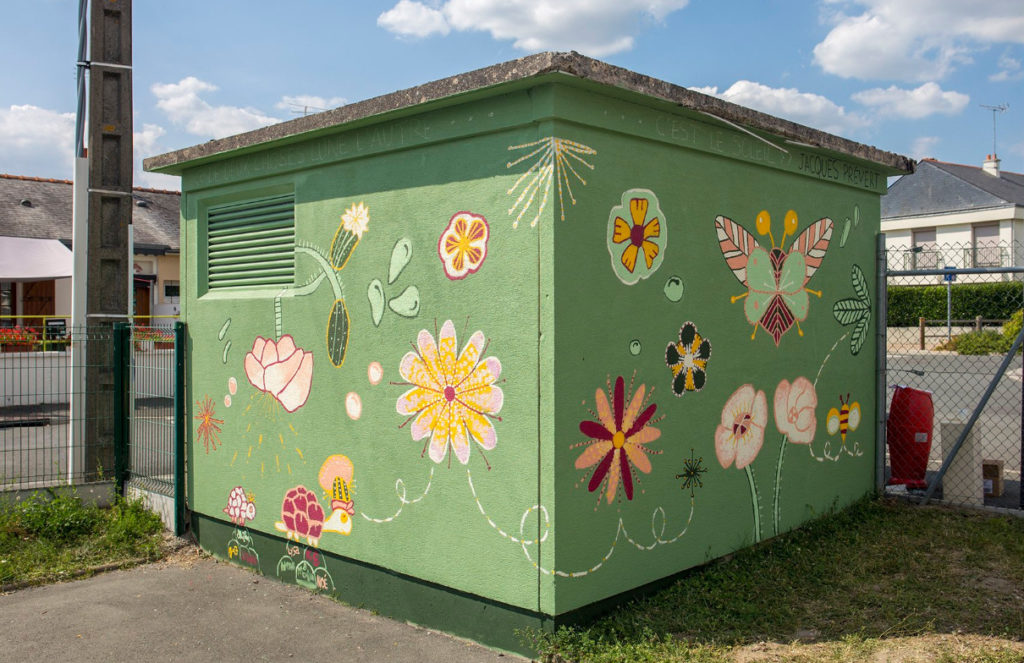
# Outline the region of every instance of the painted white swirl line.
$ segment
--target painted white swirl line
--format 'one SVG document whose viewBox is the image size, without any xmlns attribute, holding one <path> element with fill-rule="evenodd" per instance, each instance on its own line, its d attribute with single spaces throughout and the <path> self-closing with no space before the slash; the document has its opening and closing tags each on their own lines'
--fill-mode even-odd
<svg viewBox="0 0 1024 663">
<path fill-rule="evenodd" d="M 667 521 L 663 507 L 657 507 L 652 514 L 652 528 L 653 542 L 648 546 L 635 542 L 629 535 L 620 517 L 615 537 L 608 551 L 598 563 L 586 570 L 569 572 L 543 568 L 530 555 L 524 544 L 523 549 L 524 553 L 529 561 L 543 574 L 571 578 L 583 577 L 598 570 L 610 559 L 616 548 L 620 535 L 641 551 L 649 551 L 659 545 L 668 545 L 677 541 L 687 532 L 695 512 L 695 500 L 691 497 L 689 517 L 683 529 L 671 539 L 665 540 L 663 536 Z M 661 526 L 659 531 L 655 521 L 660 512 L 661 516 Z"/>
<path fill-rule="evenodd" d="M 429 492 L 432 482 L 434 471 L 434 466 L 431 466 L 427 484 L 422 494 L 417 498 L 410 500 L 406 500 L 406 490 L 404 482 L 401 478 L 396 479 L 395 490 L 396 494 L 400 502 L 399 508 L 392 516 L 380 519 L 371 517 L 364 512 L 359 512 L 366 520 L 376 523 L 388 523 L 396 519 L 401 513 L 405 505 L 414 504 L 424 499 Z"/>
<path fill-rule="evenodd" d="M 506 532 L 497 525 L 486 512 L 476 493 L 472 480 L 470 471 L 467 467 L 467 477 L 469 486 L 473 497 L 480 512 L 485 518 L 490 526 L 494 529 L 503 537 L 515 543 L 522 544 L 523 546 L 534 545 L 544 542 L 548 535 L 550 527 L 549 517 L 546 508 L 541 505 L 536 505 L 532 506 L 525 511 L 520 523 L 520 537 L 518 538 Z M 543 515 L 544 531 L 540 537 L 531 540 L 525 538 L 523 533 L 527 517 L 534 511 L 538 511 Z"/>
</svg>

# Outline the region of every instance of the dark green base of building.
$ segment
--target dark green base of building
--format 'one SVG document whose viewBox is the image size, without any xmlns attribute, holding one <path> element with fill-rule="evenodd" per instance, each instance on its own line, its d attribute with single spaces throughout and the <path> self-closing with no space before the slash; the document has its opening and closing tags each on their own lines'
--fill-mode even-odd
<svg viewBox="0 0 1024 663">
<path fill-rule="evenodd" d="M 191 520 L 192 530 L 202 548 L 215 556 L 269 577 L 327 595 L 351 606 L 372 610 L 389 617 L 476 641 L 490 647 L 529 656 L 536 654 L 516 632 L 528 629 L 551 631 L 557 623 L 552 617 L 458 591 L 380 567 L 328 553 L 304 544 L 240 527 L 199 514 L 193 514 Z"/>
</svg>

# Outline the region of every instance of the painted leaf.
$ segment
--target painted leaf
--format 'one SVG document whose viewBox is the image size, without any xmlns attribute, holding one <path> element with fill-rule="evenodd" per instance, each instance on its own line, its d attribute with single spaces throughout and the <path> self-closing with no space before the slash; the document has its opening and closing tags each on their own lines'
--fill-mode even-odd
<svg viewBox="0 0 1024 663">
<path fill-rule="evenodd" d="M 854 264 L 851 270 L 851 279 L 854 291 L 860 301 L 864 302 L 869 308 L 871 301 L 870 294 L 864 273 L 858 265 Z"/>
<path fill-rule="evenodd" d="M 347 347 L 349 331 L 349 318 L 344 299 L 334 301 L 329 317 L 326 335 L 326 343 L 328 355 L 331 362 L 335 367 L 341 367 L 344 362 Z"/>
<path fill-rule="evenodd" d="M 375 327 L 380 324 L 385 308 L 385 295 L 382 284 L 377 278 L 369 283 L 367 295 L 370 304 L 372 321 Z"/>
<path fill-rule="evenodd" d="M 400 238 L 396 243 L 392 251 L 388 275 L 388 285 L 393 284 L 411 259 L 412 255 L 412 246 L 411 241 L 407 238 Z"/>
<path fill-rule="evenodd" d="M 752 234 L 735 222 L 723 216 L 716 216 L 715 223 L 719 246 L 728 266 L 736 278 L 744 285 L 748 284 L 747 269 L 748 259 L 754 249 L 760 246 Z"/>
<path fill-rule="evenodd" d="M 833 307 L 833 314 L 837 322 L 844 326 L 853 324 L 869 313 L 869 306 L 858 299 L 848 298 L 836 302 Z"/>
<path fill-rule="evenodd" d="M 410 318 L 414 317 L 418 314 L 420 303 L 418 289 L 416 286 L 410 286 L 398 296 L 388 301 L 388 307 L 397 314 L 403 317 Z"/>
<path fill-rule="evenodd" d="M 803 283 L 806 284 L 820 266 L 824 258 L 832 236 L 834 225 L 832 220 L 828 218 L 823 218 L 813 223 L 794 240 L 791 249 L 803 254 L 806 260 L 806 271 Z"/>
<path fill-rule="evenodd" d="M 851 354 L 858 355 L 865 342 L 868 335 L 868 325 L 870 318 L 870 313 L 864 315 L 856 325 L 851 335 Z"/>
</svg>

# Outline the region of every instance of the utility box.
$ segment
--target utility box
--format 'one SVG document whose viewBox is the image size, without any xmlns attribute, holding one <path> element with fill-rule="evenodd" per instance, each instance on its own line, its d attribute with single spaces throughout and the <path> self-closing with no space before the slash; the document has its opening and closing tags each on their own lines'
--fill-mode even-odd
<svg viewBox="0 0 1024 663">
<path fill-rule="evenodd" d="M 523 648 L 512 631 L 529 626 L 548 629 L 702 563 L 788 530 L 874 490 L 876 468 L 876 242 L 886 177 L 913 170 L 909 160 L 573 54 L 545 53 L 146 160 L 146 169 L 182 176 L 182 316 L 188 327 L 188 504 L 201 546 L 258 572 L 405 619 L 511 649 Z"/>
</svg>

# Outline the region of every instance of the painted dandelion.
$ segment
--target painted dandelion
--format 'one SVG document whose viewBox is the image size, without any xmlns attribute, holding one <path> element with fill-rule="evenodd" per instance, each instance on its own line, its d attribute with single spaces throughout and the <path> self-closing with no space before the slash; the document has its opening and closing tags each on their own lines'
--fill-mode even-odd
<svg viewBox="0 0 1024 663">
<path fill-rule="evenodd" d="M 214 451 L 221 443 L 219 436 L 221 430 L 220 425 L 224 425 L 224 420 L 214 418 L 215 412 L 214 403 L 211 397 L 206 396 L 202 402 L 196 400 L 196 405 L 199 409 L 198 413 L 194 418 L 200 422 L 196 432 L 198 438 L 204 445 L 205 450 L 208 455 L 212 446 Z"/>
<path fill-rule="evenodd" d="M 683 479 L 681 489 L 690 491 L 691 498 L 694 497 L 694 488 L 703 488 L 703 483 L 700 475 L 709 471 L 703 465 L 703 457 L 694 458 L 694 451 L 691 447 L 691 455 L 688 459 L 684 459 L 684 468 L 682 473 L 676 475 L 676 479 Z"/>
<path fill-rule="evenodd" d="M 513 161 L 507 163 L 508 169 L 533 157 L 537 157 L 528 170 L 521 175 L 507 192 L 511 196 L 519 189 L 519 194 L 513 205 L 509 210 L 510 215 L 517 214 L 512 227 L 517 228 L 519 222 L 531 208 L 538 193 L 543 191 L 536 213 L 529 226 L 534 227 L 546 208 L 553 181 L 557 180 L 560 211 L 560 218 L 564 221 L 564 195 L 567 194 L 572 204 L 576 203 L 571 187 L 570 173 L 585 187 L 586 181 L 574 167 L 573 160 L 593 171 L 594 167 L 579 155 L 594 155 L 598 153 L 593 148 L 567 139 L 551 137 L 519 145 L 509 146 L 509 150 L 532 150 Z"/>
</svg>

